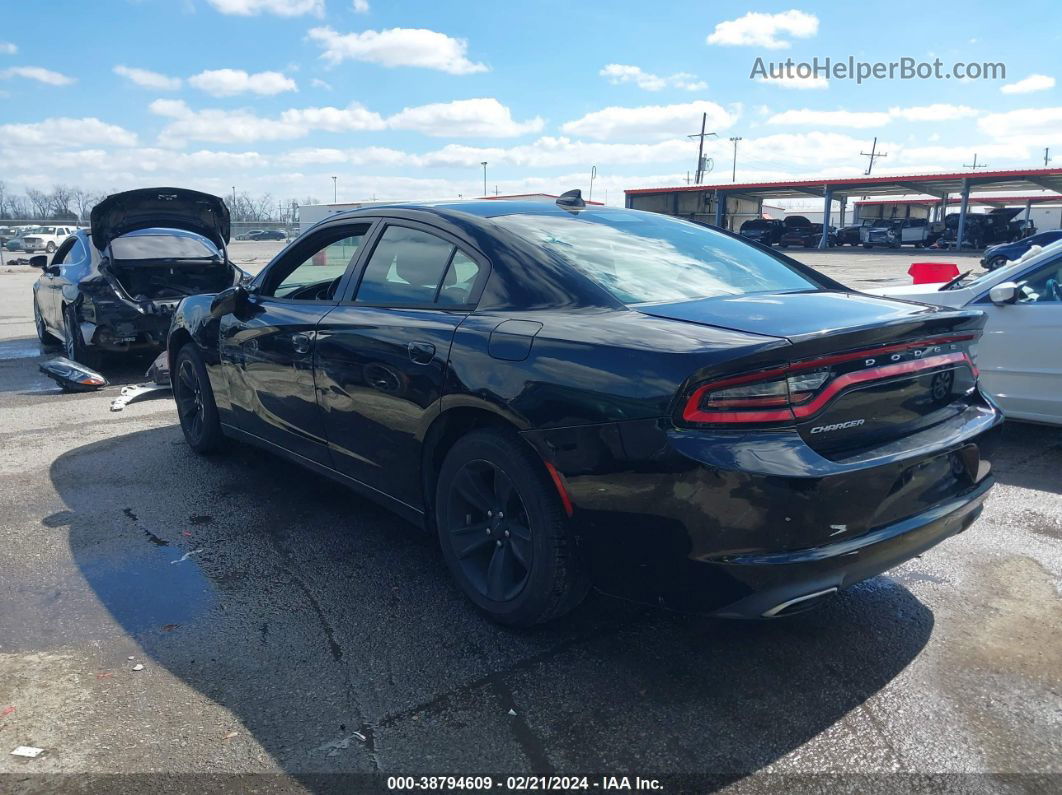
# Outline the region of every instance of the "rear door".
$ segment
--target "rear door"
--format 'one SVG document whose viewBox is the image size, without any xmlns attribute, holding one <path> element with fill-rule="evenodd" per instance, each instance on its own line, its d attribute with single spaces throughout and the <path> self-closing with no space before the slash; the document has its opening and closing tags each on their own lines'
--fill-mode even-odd
<svg viewBox="0 0 1062 795">
<path fill-rule="evenodd" d="M 1048 263 L 1037 267 L 1016 280 L 1019 286 L 1019 298 L 1015 303 L 997 306 L 985 295 L 970 305 L 989 315 L 984 335 L 978 347 L 978 362 L 984 387 L 997 401 L 1009 417 L 1062 424 L 1062 358 L 1059 354 L 1059 343 L 1062 338 L 1062 255 Z"/>
<path fill-rule="evenodd" d="M 422 507 L 418 480 L 420 445 L 427 427 L 438 414 L 446 376 L 449 350 L 456 329 L 474 305 L 489 269 L 483 255 L 433 227 L 403 220 L 387 222 L 378 232 L 356 285 L 352 283 L 344 299 L 317 327 L 316 376 L 334 467 L 359 481 L 416 508 Z"/>
<path fill-rule="evenodd" d="M 333 307 L 372 224 L 363 222 L 328 226 L 279 255 L 255 282 L 247 313 L 223 316 L 220 325 L 220 350 L 233 420 L 238 428 L 317 463 L 331 464 L 315 387 L 313 364 L 317 324 Z"/>
</svg>

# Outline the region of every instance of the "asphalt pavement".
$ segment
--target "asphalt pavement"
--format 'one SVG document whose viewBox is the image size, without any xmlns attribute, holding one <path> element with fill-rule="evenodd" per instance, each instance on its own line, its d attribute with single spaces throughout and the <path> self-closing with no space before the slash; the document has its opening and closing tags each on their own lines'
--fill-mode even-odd
<svg viewBox="0 0 1062 795">
<path fill-rule="evenodd" d="M 0 268 L 0 789 L 198 790 L 323 791 L 368 783 L 335 775 L 591 774 L 590 789 L 606 775 L 662 777 L 667 789 L 810 790 L 1058 791 L 1062 778 L 1062 430 L 1010 422 L 994 468 L 999 481 L 976 525 L 911 562 L 842 593 L 814 612 L 768 623 L 723 622 L 630 605 L 596 595 L 570 617 L 533 631 L 506 630 L 483 620 L 452 584 L 432 538 L 332 482 L 240 444 L 219 457 L 199 458 L 183 442 L 171 400 L 163 397 L 108 411 L 120 385 L 141 380 L 150 358 L 104 367 L 114 385 L 96 394 L 64 395 L 36 369 L 50 354 L 35 342 L 30 301 L 33 270 Z M 847 251 L 797 254 L 837 278 L 857 285 L 901 277 L 912 257 Z M 236 245 L 232 255 L 256 271 L 275 249 Z M 45 749 L 36 759 L 10 755 L 17 745 Z"/>
</svg>

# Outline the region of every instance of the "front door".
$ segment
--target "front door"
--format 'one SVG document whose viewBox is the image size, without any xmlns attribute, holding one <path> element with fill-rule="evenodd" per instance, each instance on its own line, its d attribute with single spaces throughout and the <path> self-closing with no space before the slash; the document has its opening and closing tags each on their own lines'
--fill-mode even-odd
<svg viewBox="0 0 1062 795">
<path fill-rule="evenodd" d="M 485 258 L 437 230 L 406 221 L 389 223 L 378 237 L 357 286 L 351 285 L 350 296 L 323 319 L 317 332 L 317 375 L 319 392 L 335 468 L 373 488 L 418 509 L 423 509 L 419 479 L 420 446 L 425 432 L 440 410 L 450 347 L 456 329 L 473 307 L 488 270 Z"/>
<path fill-rule="evenodd" d="M 240 429 L 314 462 L 331 464 L 317 400 L 313 366 L 317 324 L 336 304 L 337 297 L 370 224 L 361 223 L 326 227 L 280 254 L 253 283 L 248 309 L 239 315 L 226 315 L 220 323 L 220 349 L 230 405 L 230 421 Z"/>
<path fill-rule="evenodd" d="M 1056 257 L 1053 261 L 1032 271 L 1018 280 L 1019 295 L 1015 303 L 997 306 L 986 299 L 971 306 L 985 311 L 988 317 L 983 337 L 978 346 L 978 362 L 984 387 L 997 401 L 1007 415 L 1022 419 L 1062 424 L 1062 357 L 1059 353 L 1059 342 L 1062 338 L 1062 257 Z"/>
</svg>

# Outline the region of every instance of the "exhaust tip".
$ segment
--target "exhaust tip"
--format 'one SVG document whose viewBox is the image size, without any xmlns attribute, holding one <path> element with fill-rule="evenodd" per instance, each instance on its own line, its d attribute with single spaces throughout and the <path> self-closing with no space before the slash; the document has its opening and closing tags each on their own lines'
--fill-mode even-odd
<svg viewBox="0 0 1062 795">
<path fill-rule="evenodd" d="M 762 613 L 762 618 L 773 618 L 800 612 L 811 608 L 818 602 L 837 592 L 839 588 L 835 586 L 827 589 L 799 596 L 780 603 Z"/>
</svg>

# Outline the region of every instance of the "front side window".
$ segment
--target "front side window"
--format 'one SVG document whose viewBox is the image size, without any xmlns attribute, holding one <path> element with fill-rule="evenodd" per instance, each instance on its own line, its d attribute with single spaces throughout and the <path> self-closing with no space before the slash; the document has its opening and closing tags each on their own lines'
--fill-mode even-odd
<svg viewBox="0 0 1062 795">
<path fill-rule="evenodd" d="M 454 245 L 432 234 L 406 227 L 391 225 L 384 231 L 367 265 L 355 298 L 357 303 L 396 306 L 430 305 L 434 302 L 456 249 Z"/>
<path fill-rule="evenodd" d="M 1062 303 L 1062 257 L 1047 266 L 1036 271 L 1027 278 L 1018 282 L 1018 298 L 1017 303 L 1023 304 L 1036 303 Z"/>
<path fill-rule="evenodd" d="M 694 224 L 651 213 L 622 213 L 605 211 L 570 216 L 517 214 L 492 218 L 494 222 L 595 280 L 615 297 L 626 304 L 679 301 L 701 298 L 768 292 L 820 290 L 822 286 L 774 256 L 740 240 Z"/>
<path fill-rule="evenodd" d="M 353 226 L 335 227 L 309 239 L 271 267 L 259 291 L 263 295 L 298 300 L 326 300 L 334 296 L 338 283 L 350 264 L 357 255 L 369 228 L 369 223 Z"/>
</svg>

